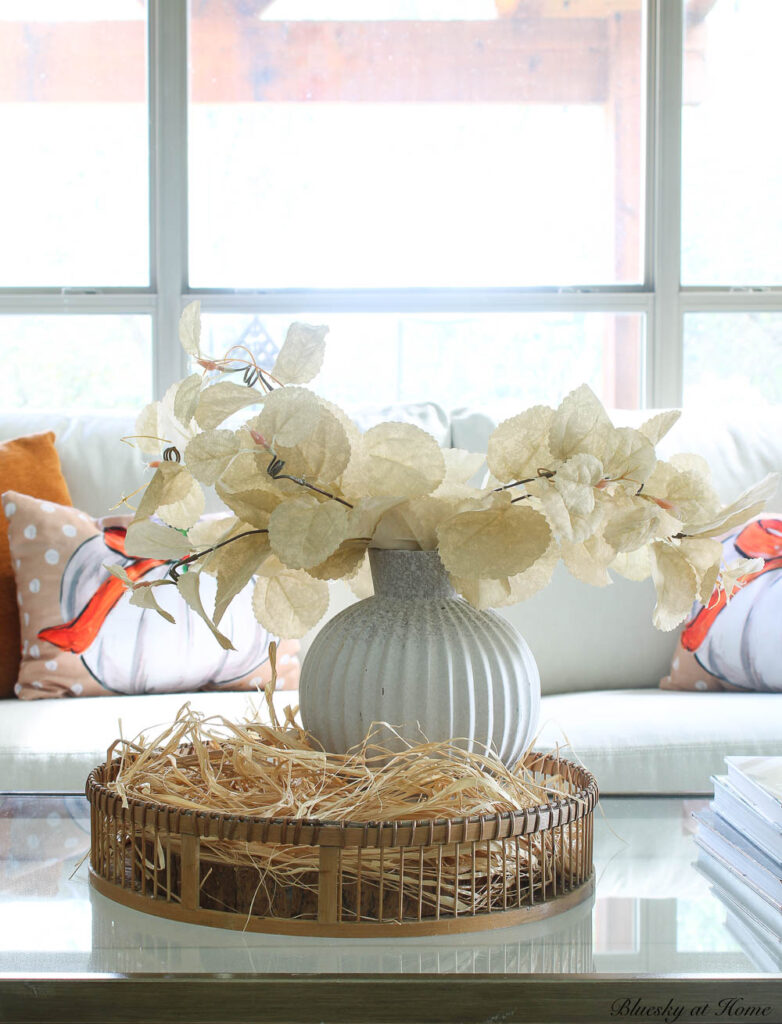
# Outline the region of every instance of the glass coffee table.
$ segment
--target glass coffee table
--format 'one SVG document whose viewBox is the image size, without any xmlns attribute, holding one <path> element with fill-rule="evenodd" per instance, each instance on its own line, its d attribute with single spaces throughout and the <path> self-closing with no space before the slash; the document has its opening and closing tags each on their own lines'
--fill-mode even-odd
<svg viewBox="0 0 782 1024">
<path fill-rule="evenodd" d="M 751 1020 L 782 1024 L 782 965 L 746 931 L 697 868 L 691 813 L 706 802 L 664 798 L 615 798 L 602 800 L 595 814 L 595 898 L 562 914 L 526 925 L 455 936 L 353 939 L 304 938 L 229 931 L 170 921 L 126 908 L 90 889 L 88 874 L 89 820 L 85 799 L 71 795 L 0 795 L 0 1021 L 228 1021 L 408 1022 L 412 1021 L 579 1022 L 639 1021 L 696 1022 Z"/>
</svg>

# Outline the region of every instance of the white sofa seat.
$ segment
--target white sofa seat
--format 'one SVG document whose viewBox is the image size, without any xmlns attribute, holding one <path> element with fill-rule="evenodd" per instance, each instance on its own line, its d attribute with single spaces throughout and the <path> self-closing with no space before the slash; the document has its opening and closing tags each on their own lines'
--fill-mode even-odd
<svg viewBox="0 0 782 1024">
<path fill-rule="evenodd" d="M 724 772 L 724 758 L 729 755 L 782 755 L 782 700 L 780 695 L 765 693 L 678 692 L 655 689 L 627 689 L 555 694 L 543 698 L 537 748 L 545 750 L 568 743 L 562 754 L 566 757 L 574 757 L 596 776 L 602 794 L 712 794 L 711 774 Z"/>
<path fill-rule="evenodd" d="M 711 794 L 710 775 L 723 769 L 726 754 L 782 754 L 782 705 L 775 694 L 684 693 L 631 689 L 549 695 L 542 700 L 538 749 L 549 750 L 559 745 L 563 755 L 579 761 L 595 774 L 602 794 Z M 75 700 L 5 701 L 0 718 L 0 791 L 81 791 L 91 768 L 105 760 L 108 746 L 121 734 L 129 740 L 142 731 L 151 740 L 172 722 L 185 702 L 204 715 L 240 720 L 259 709 L 265 718 L 265 703 L 261 695 L 238 692 L 84 698 Z M 279 709 L 297 702 L 297 693 L 276 693 L 274 702 Z M 725 712 L 725 700 L 730 699 L 730 715 Z"/>
<path fill-rule="evenodd" d="M 121 735 L 126 739 L 133 739 L 143 731 L 147 739 L 153 739 L 172 724 L 180 708 L 187 703 L 196 711 L 208 716 L 219 716 L 238 721 L 251 715 L 265 703 L 262 695 L 240 691 L 181 694 L 148 694 L 136 696 L 107 696 L 71 699 L 25 701 L 9 700 L 3 702 L 0 718 L 0 791 L 83 792 L 89 770 L 106 760 L 108 747 Z M 281 692 L 274 696 L 278 708 L 297 703 L 298 692 Z"/>
</svg>

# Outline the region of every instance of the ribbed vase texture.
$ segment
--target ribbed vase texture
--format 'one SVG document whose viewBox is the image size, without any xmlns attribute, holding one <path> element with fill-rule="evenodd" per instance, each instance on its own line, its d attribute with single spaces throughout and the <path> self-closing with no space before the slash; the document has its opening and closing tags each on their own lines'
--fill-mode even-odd
<svg viewBox="0 0 782 1024">
<path fill-rule="evenodd" d="M 313 642 L 303 664 L 300 682 L 300 702 L 303 724 L 330 752 L 343 753 L 363 742 L 373 723 L 388 723 L 410 742 L 457 740 L 462 748 L 481 752 L 490 746 L 506 765 L 515 763 L 529 744 L 538 722 L 540 695 L 539 673 L 527 643 L 508 621 L 494 612 L 477 610 L 454 592 L 436 551 L 371 550 L 370 555 L 375 595 L 349 607 L 327 622 Z M 374 740 L 396 751 L 406 745 L 386 729 L 377 732 Z"/>
</svg>

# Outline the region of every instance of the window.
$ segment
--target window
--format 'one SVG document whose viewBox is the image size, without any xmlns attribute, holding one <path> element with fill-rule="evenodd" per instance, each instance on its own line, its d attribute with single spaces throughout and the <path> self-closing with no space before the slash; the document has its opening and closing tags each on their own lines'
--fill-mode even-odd
<svg viewBox="0 0 782 1024">
<path fill-rule="evenodd" d="M 330 324 L 330 346 L 319 388 L 345 406 L 429 400 L 449 410 L 467 405 L 502 414 L 536 402 L 554 403 L 583 380 L 615 407 L 782 402 L 782 142 L 772 126 L 782 75 L 773 47 L 782 30 L 779 0 L 595 0 L 564 3 L 505 0 L 5 0 L 0 11 L 0 121 L 7 157 L 0 164 L 5 243 L 0 254 L 0 338 L 6 407 L 133 410 L 185 372 L 175 327 L 180 309 L 194 296 L 201 299 L 206 343 L 218 352 L 239 341 L 272 358 L 292 318 Z"/>
<path fill-rule="evenodd" d="M 3 234 L 7 242 L 0 250 L 0 281 L 10 287 L 132 287 L 149 285 L 149 164 L 145 4 L 128 0 L 16 0 L 11 0 L 0 8 L 0 48 L 3 70 L 0 74 L 0 129 L 4 143 L 4 157 L 0 164 L 0 187 L 3 198 Z"/>
<path fill-rule="evenodd" d="M 400 3 L 396 0 L 291 0 L 239 5 L 226 0 L 191 2 L 189 139 L 190 143 L 190 266 L 192 283 L 199 288 L 451 288 L 640 283 L 642 274 L 641 93 L 643 70 L 641 0 L 627 0 L 617 31 L 609 18 L 530 17 L 523 2 L 504 16 L 493 0 Z M 215 66 L 216 39 L 230 59 Z"/>
<path fill-rule="evenodd" d="M 3 360 L 3 373 L 0 379 L 0 403 L 3 409 L 53 410 L 70 409 L 83 412 L 114 411 L 128 413 L 138 412 L 152 392 L 151 319 L 150 315 L 101 313 L 83 314 L 50 313 L 41 315 L 7 313 L 0 317 L 0 350 Z"/>
</svg>

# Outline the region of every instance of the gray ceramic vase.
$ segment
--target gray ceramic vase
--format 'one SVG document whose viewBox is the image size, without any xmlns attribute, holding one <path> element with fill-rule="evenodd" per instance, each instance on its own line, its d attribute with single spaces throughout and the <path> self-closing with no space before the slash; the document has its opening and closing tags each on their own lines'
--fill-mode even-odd
<svg viewBox="0 0 782 1024">
<path fill-rule="evenodd" d="M 493 611 L 479 611 L 455 593 L 436 551 L 370 550 L 375 595 L 349 607 L 327 622 L 314 640 L 304 660 L 300 682 L 300 705 L 304 725 L 330 752 L 343 753 L 363 742 L 373 723 L 389 723 L 409 742 L 457 740 L 462 748 L 482 752 L 490 746 L 507 766 L 515 763 L 532 740 L 539 716 L 540 684 L 536 664 L 526 642 L 508 621 Z M 374 740 L 396 751 L 406 745 L 385 728 L 375 733 Z"/>
</svg>

